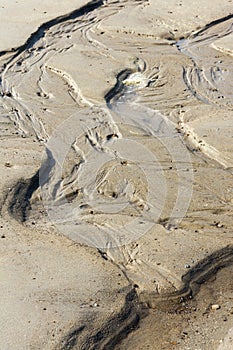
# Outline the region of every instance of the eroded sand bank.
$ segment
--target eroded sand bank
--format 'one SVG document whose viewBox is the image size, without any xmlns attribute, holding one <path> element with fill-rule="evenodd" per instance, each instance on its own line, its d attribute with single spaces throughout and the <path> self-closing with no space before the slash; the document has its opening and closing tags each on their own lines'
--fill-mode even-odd
<svg viewBox="0 0 233 350">
<path fill-rule="evenodd" d="M 1 103 L 0 108 L 1 136 L 1 307 L 1 349 L 226 349 L 231 348 L 232 308 L 232 269 L 233 257 L 232 234 L 232 147 L 233 90 L 232 39 L 232 1 L 185 1 L 153 2 L 133 1 L 67 1 L 64 5 L 41 1 L 11 2 L 1 1 Z"/>
</svg>

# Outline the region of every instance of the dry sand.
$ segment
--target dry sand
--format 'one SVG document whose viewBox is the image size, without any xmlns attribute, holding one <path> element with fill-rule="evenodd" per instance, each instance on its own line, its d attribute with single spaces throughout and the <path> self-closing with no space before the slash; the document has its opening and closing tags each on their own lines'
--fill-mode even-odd
<svg viewBox="0 0 233 350">
<path fill-rule="evenodd" d="M 132 349 L 225 350 L 233 348 L 233 273 L 232 217 L 233 195 L 232 179 L 233 123 L 233 28 L 232 1 L 181 1 L 88 1 L 81 0 L 60 2 L 0 0 L 1 63 L 0 120 L 1 221 L 0 226 L 1 247 L 0 300 L 1 329 L 0 350 L 45 349 Z"/>
</svg>

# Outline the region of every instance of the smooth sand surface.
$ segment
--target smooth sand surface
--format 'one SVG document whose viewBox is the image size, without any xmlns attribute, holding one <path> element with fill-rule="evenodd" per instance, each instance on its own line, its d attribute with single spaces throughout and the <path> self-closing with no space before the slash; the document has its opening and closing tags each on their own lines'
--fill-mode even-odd
<svg viewBox="0 0 233 350">
<path fill-rule="evenodd" d="M 232 128 L 233 124 L 232 1 L 86 1 L 0 1 L 0 59 L 1 63 L 0 112 L 1 238 L 0 299 L 1 328 L 0 349 L 120 349 L 228 350 L 232 348 L 233 297 L 232 190 L 233 149 Z"/>
</svg>

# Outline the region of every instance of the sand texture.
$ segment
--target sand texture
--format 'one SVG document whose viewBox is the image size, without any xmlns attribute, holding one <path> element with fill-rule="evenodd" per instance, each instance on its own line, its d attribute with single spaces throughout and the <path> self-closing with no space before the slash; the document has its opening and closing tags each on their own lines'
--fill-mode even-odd
<svg viewBox="0 0 233 350">
<path fill-rule="evenodd" d="M 132 0 L 56 1 L 0 1 L 0 160 L 0 207 L 1 211 L 0 226 L 1 253 L 0 278 L 0 300 L 1 350 L 67 350 L 71 349 L 136 350 L 227 350 L 233 348 L 233 230 L 233 157 L 233 4 L 231 0 L 195 1 L 185 0 L 155 1 Z"/>
</svg>

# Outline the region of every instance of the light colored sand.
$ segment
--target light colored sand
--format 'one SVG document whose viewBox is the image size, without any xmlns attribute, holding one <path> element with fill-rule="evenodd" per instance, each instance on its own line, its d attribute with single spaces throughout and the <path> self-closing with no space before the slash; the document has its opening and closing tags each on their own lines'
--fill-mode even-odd
<svg viewBox="0 0 233 350">
<path fill-rule="evenodd" d="M 2 0 L 0 6 L 0 13 L 1 21 L 0 28 L 1 36 L 0 51 L 18 47 L 18 46 L 23 44 L 33 32 L 35 32 L 40 25 L 50 20 L 68 13 L 86 4 L 86 0 L 65 1 L 64 3 L 57 1 L 52 2 L 44 0 L 39 1 L 35 0 L 18 1 L 14 0 L 6 1 L 8 0 Z"/>
<path fill-rule="evenodd" d="M 233 55 L 233 35 L 231 34 L 226 37 L 220 38 L 222 39 L 217 40 L 213 43 L 213 47 L 217 50 L 218 50 L 230 55 Z"/>
<path fill-rule="evenodd" d="M 14 57 L 10 49 L 20 47 L 40 25 L 59 16 L 65 15 L 87 3 L 83 1 L 52 2 L 35 0 L 22 2 L 0 0 L 0 50 L 10 51 L 1 56 L 2 78 L 0 114 L 1 132 L 0 136 L 1 218 L 0 323 L 2 332 L 0 349 L 109 349 L 130 329 L 137 324 L 139 309 L 137 298 L 156 310 L 158 302 L 167 293 L 175 292 L 184 286 L 183 275 L 212 253 L 232 244 L 232 111 L 233 107 L 232 32 L 232 17 L 206 28 L 207 24 L 230 14 L 232 10 L 232 1 L 156 1 L 137 3 L 133 1 L 106 1 L 103 6 L 77 18 L 55 23 L 42 34 L 37 33 L 34 41 L 28 41 L 28 47 Z M 232 293 L 226 286 L 224 297 L 211 293 L 211 281 L 202 288 L 194 301 L 199 312 L 196 319 L 191 305 L 189 326 L 199 330 L 191 332 L 190 338 L 179 334 L 179 326 L 171 333 L 169 327 L 176 325 L 176 312 L 169 319 L 165 310 L 161 317 L 169 325 L 161 328 L 153 339 L 154 312 L 141 323 L 152 349 L 155 337 L 158 342 L 156 349 L 176 349 L 195 349 L 210 350 L 229 346 L 232 321 Z M 35 179 L 26 187 L 41 166 L 46 144 L 57 162 L 48 177 L 48 188 L 44 184 L 45 178 L 40 174 L 42 190 Z M 206 326 L 202 319 L 203 333 L 198 324 L 203 313 L 208 314 L 211 297 L 222 299 L 225 304 Z M 119 349 L 143 349 L 145 339 L 139 328 L 125 342 L 118 344 Z M 224 279 L 231 278 L 231 269 L 219 277 L 218 289 L 223 284 Z M 210 262 L 216 271 L 223 266 L 217 258 Z M 226 266 L 233 262 L 225 256 Z M 182 222 L 172 216 L 181 216 Z M 106 100 L 111 103 L 111 108 L 107 107 Z M 165 338 L 173 334 L 168 343 Z M 24 211 L 25 200 L 29 206 Z"/>
<path fill-rule="evenodd" d="M 231 327 L 228 332 L 226 336 L 222 341 L 221 339 L 221 344 L 218 348 L 218 350 L 227 350 L 232 348 L 233 344 L 233 330 Z"/>
</svg>

